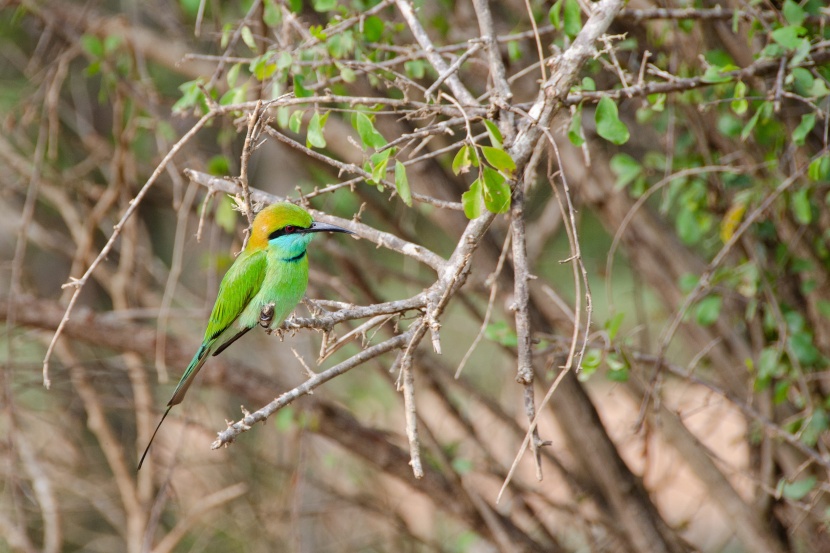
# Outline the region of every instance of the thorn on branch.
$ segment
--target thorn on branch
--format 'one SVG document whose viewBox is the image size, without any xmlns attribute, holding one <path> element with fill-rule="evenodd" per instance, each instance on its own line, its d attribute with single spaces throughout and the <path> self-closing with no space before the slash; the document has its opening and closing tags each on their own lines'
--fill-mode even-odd
<svg viewBox="0 0 830 553">
<path fill-rule="evenodd" d="M 72 288 L 78 288 L 82 287 L 85 283 L 86 279 L 82 278 L 76 278 L 70 276 L 69 281 L 61 285 L 61 289 Z"/>
<path fill-rule="evenodd" d="M 301 355 L 297 351 L 295 348 L 291 347 L 292 352 L 302 366 L 306 374 L 309 378 L 313 378 L 317 376 L 317 375 L 307 364 Z"/>
</svg>

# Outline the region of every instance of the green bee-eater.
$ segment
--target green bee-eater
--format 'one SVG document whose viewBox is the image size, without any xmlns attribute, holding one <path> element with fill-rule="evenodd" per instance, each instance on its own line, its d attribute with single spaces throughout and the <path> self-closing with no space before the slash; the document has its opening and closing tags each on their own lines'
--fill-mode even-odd
<svg viewBox="0 0 830 553">
<path fill-rule="evenodd" d="M 140 469 L 158 430 L 172 407 L 181 402 L 198 372 L 209 356 L 219 354 L 248 331 L 261 323 L 273 329 L 279 326 L 304 296 L 308 280 L 307 246 L 317 232 L 338 232 L 354 234 L 349 230 L 333 225 L 315 222 L 307 211 L 291 203 L 278 203 L 264 209 L 254 218 L 250 237 L 246 246 L 223 277 L 202 343 L 180 380 L 138 464 Z"/>
</svg>

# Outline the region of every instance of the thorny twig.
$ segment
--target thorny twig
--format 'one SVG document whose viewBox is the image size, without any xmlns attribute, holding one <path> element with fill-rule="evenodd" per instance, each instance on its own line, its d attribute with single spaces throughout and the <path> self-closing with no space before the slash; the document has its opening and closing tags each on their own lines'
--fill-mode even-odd
<svg viewBox="0 0 830 553">
<path fill-rule="evenodd" d="M 363 350 L 351 358 L 317 374 L 300 385 L 280 396 L 270 403 L 258 410 L 245 416 L 237 422 L 229 425 L 227 429 L 218 433 L 218 438 L 212 443 L 211 448 L 216 449 L 230 444 L 241 434 L 249 430 L 256 422 L 263 422 L 270 416 L 280 409 L 302 396 L 311 393 L 315 389 L 326 382 L 384 353 L 401 347 L 407 342 L 411 331 L 407 331 L 381 343 Z"/>
</svg>

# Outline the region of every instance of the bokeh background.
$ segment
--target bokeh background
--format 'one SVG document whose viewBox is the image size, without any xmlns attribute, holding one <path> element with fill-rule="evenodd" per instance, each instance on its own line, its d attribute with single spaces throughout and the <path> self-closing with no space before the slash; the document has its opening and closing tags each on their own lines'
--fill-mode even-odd
<svg viewBox="0 0 830 553">
<path fill-rule="evenodd" d="M 648 2 L 520 1 L 414 2 L 400 1 L 10 1 L 0 3 L 0 383 L 0 551 L 180 552 L 501 551 L 828 551 L 828 356 L 830 352 L 830 154 L 827 147 L 830 62 L 827 8 L 819 1 Z M 401 310 L 320 360 L 321 347 L 367 322 L 359 318 L 336 325 L 331 336 L 309 327 L 271 336 L 257 329 L 204 367 L 184 403 L 168 417 L 140 474 L 134 466 L 177 380 L 198 345 L 221 278 L 242 246 L 247 219 L 233 207 L 243 163 L 251 190 L 295 201 L 360 226 L 361 239 L 321 236 L 311 244 L 309 297 L 326 302 L 298 307 L 297 317 L 418 296 L 436 283 L 436 272 L 416 257 L 377 244 L 381 230 L 448 258 L 461 246 L 472 215 L 493 219 L 477 241 L 460 289 L 453 290 L 440 314 L 441 355 L 426 338 L 411 352 L 424 478 L 413 475 L 396 351 L 373 358 L 300 398 L 223 449 L 209 449 L 218 431 L 308 379 L 306 368 L 321 372 L 420 323 L 426 309 Z M 528 430 L 527 392 L 533 390 L 542 447 L 521 457 L 500 501 L 495 502 Z M 79 279 L 110 245 L 82 287 L 59 338 L 52 341 Z M 250 113 L 259 113 L 264 128 L 247 154 L 244 147 Z M 535 381 L 523 387 L 516 380 L 524 351 Z M 530 118 L 535 104 L 551 110 L 542 133 Z M 514 139 L 535 134 L 534 142 L 522 153 Z M 579 42 L 609 24 L 602 41 Z M 499 192 L 514 196 L 510 206 L 491 201 Z M 529 293 L 523 301 L 515 282 L 527 280 Z M 517 312 L 529 319 L 529 335 L 517 323 Z M 570 73 L 564 51 L 581 62 Z M 49 346 L 49 390 L 42 383 Z"/>
</svg>

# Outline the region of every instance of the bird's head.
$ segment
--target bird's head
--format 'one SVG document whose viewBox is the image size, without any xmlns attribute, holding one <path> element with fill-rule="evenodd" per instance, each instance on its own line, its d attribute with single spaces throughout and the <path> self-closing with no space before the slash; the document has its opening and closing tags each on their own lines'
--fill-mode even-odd
<svg viewBox="0 0 830 553">
<path fill-rule="evenodd" d="M 311 215 L 305 210 L 297 205 L 285 202 L 270 205 L 258 213 L 253 222 L 251 236 L 248 242 L 247 249 L 252 250 L 264 249 L 270 246 L 282 251 L 291 256 L 301 254 L 317 232 L 338 232 L 353 234 L 353 232 L 338 226 L 313 221 Z"/>
</svg>

